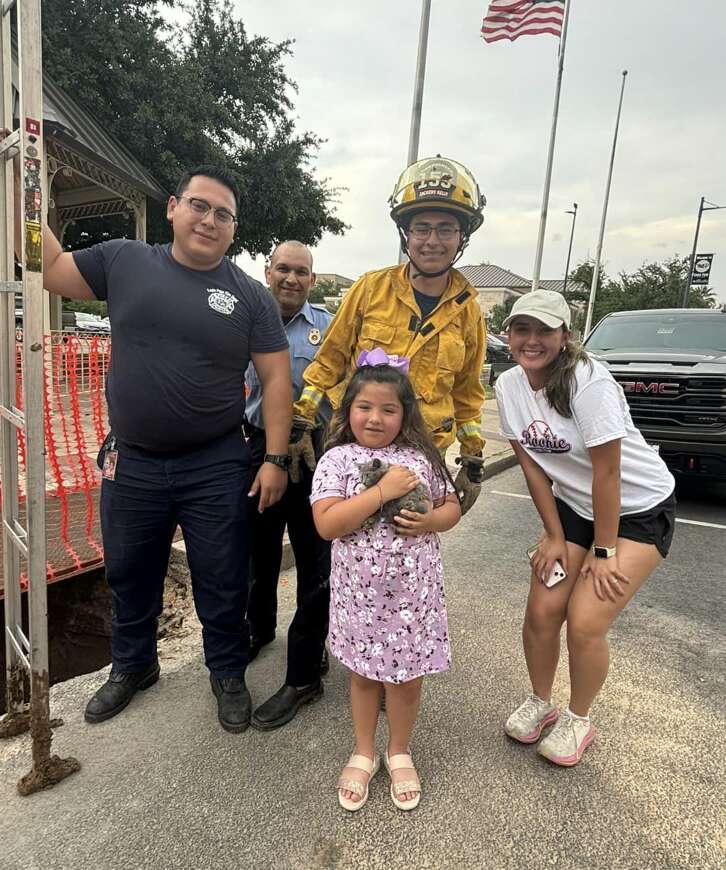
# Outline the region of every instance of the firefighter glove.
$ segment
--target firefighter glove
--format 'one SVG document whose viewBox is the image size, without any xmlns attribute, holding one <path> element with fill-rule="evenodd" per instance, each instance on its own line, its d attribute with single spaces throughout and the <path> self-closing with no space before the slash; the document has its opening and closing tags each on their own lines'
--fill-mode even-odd
<svg viewBox="0 0 726 870">
<path fill-rule="evenodd" d="M 289 470 L 289 479 L 294 483 L 299 483 L 302 478 L 301 462 L 312 472 L 316 466 L 316 459 L 312 439 L 312 431 L 315 427 L 313 423 L 301 416 L 296 415 L 293 419 L 293 424 L 291 432 L 288 451 L 291 459 Z"/>
<path fill-rule="evenodd" d="M 475 503 L 481 491 L 481 485 L 484 478 L 484 460 L 481 456 L 461 455 L 455 459 L 455 463 L 462 466 L 454 482 L 461 507 L 462 515 L 466 513 Z"/>
</svg>

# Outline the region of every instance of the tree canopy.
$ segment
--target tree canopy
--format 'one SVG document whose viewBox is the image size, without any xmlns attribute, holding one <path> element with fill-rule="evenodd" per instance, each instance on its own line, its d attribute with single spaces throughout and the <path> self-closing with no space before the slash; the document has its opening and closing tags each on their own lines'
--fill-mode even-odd
<svg viewBox="0 0 726 870">
<path fill-rule="evenodd" d="M 253 254 L 268 253 L 275 242 L 291 237 L 312 245 L 326 232 L 341 234 L 347 226 L 335 215 L 336 190 L 313 174 L 312 162 L 323 141 L 312 132 L 297 132 L 292 114 L 297 86 L 287 75 L 283 64 L 292 51 L 292 41 L 276 43 L 262 36 L 249 36 L 242 21 L 235 14 L 231 0 L 202 0 L 183 6 L 170 0 L 43 0 L 43 53 L 45 70 L 137 158 L 170 193 L 184 170 L 201 162 L 219 164 L 236 176 L 241 192 L 239 225 L 231 254 L 244 249 Z M 148 218 L 149 241 L 167 240 L 170 232 L 162 209 L 155 208 Z"/>
<path fill-rule="evenodd" d="M 632 273 L 621 272 L 616 280 L 611 279 L 602 266 L 599 280 L 592 321 L 593 326 L 607 314 L 616 311 L 680 307 L 684 287 L 688 277 L 690 258 L 682 258 L 675 255 L 661 262 L 645 262 Z M 594 261 L 583 261 L 570 273 L 570 279 L 584 284 L 588 289 L 582 308 L 577 317 L 577 325 L 583 327 L 593 272 Z M 713 308 L 716 304 L 713 288 L 693 286 L 689 292 L 689 306 L 695 308 Z M 571 298 L 568 291 L 568 302 L 579 302 L 581 297 Z"/>
<path fill-rule="evenodd" d="M 621 272 L 617 279 L 610 278 L 601 264 L 592 322 L 593 326 L 607 314 L 616 311 L 680 307 L 683 291 L 688 275 L 690 259 L 674 256 L 662 262 L 645 262 L 632 273 Z M 584 260 L 569 273 L 565 298 L 576 311 L 573 321 L 573 327 L 583 331 L 594 267 L 593 260 Z M 712 308 L 717 304 L 712 288 L 693 286 L 689 293 L 689 306 L 696 308 Z M 490 330 L 499 333 L 503 321 L 511 310 L 516 297 L 510 297 L 500 304 L 493 306 L 488 316 Z M 587 289 L 583 292 L 578 285 L 582 285 Z"/>
</svg>

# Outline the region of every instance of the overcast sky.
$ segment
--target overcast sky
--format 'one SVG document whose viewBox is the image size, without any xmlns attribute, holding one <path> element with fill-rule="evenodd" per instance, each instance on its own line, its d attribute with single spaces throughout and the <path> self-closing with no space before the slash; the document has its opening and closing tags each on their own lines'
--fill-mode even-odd
<svg viewBox="0 0 726 870">
<path fill-rule="evenodd" d="M 572 262 L 595 254 L 622 71 L 628 73 L 603 256 L 610 275 L 676 254 L 690 254 L 700 196 L 726 206 L 726 3 L 722 0 L 572 0 L 557 142 L 542 278 L 563 276 L 571 218 L 564 213 L 576 201 L 579 207 Z M 407 155 L 421 0 L 366 0 L 365 4 L 332 0 L 234 0 L 249 33 L 297 41 L 285 68 L 300 88 L 295 101 L 299 129 L 309 129 L 327 139 L 316 162 L 316 172 L 343 188 L 337 213 L 352 227 L 343 238 L 326 236 L 315 251 L 315 270 L 353 277 L 396 261 L 396 235 L 385 204 Z M 478 34 L 488 0 L 433 0 L 419 157 L 442 153 L 470 167 L 488 200 L 484 226 L 473 237 L 461 263 L 491 262 L 531 278 L 537 236 L 556 71 L 557 37 L 542 35 L 486 45 Z M 726 210 L 704 214 L 698 252 L 716 254 L 711 282 L 726 303 Z M 262 263 L 243 258 L 240 265 L 261 279 Z"/>
</svg>

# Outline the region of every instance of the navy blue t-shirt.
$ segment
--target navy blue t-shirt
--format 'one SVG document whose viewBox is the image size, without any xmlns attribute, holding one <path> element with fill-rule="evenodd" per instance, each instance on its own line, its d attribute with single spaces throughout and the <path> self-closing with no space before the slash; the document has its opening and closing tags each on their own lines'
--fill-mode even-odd
<svg viewBox="0 0 726 870">
<path fill-rule="evenodd" d="M 107 301 L 112 331 L 112 353 L 106 388 L 111 429 L 121 442 L 158 452 L 191 449 L 242 426 L 245 405 L 244 377 L 252 352 L 273 352 L 286 349 L 288 345 L 277 304 L 269 291 L 226 258 L 214 270 L 200 271 L 183 266 L 172 257 L 171 245 L 155 246 L 132 240 L 113 240 L 73 253 L 76 265 L 97 298 Z"/>
</svg>

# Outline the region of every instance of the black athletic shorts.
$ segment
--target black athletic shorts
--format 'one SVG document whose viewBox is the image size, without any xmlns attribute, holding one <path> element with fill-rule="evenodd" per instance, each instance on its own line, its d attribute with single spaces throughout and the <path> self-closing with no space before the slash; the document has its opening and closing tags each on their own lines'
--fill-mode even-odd
<svg viewBox="0 0 726 870">
<path fill-rule="evenodd" d="M 665 558 L 670 548 L 674 532 L 676 503 L 675 494 L 671 493 L 666 499 L 651 509 L 635 514 L 621 516 L 618 531 L 618 537 L 656 546 L 659 553 Z M 594 523 L 578 514 L 562 500 L 555 498 L 560 519 L 566 540 L 587 549 L 592 547 L 594 540 Z"/>
</svg>

